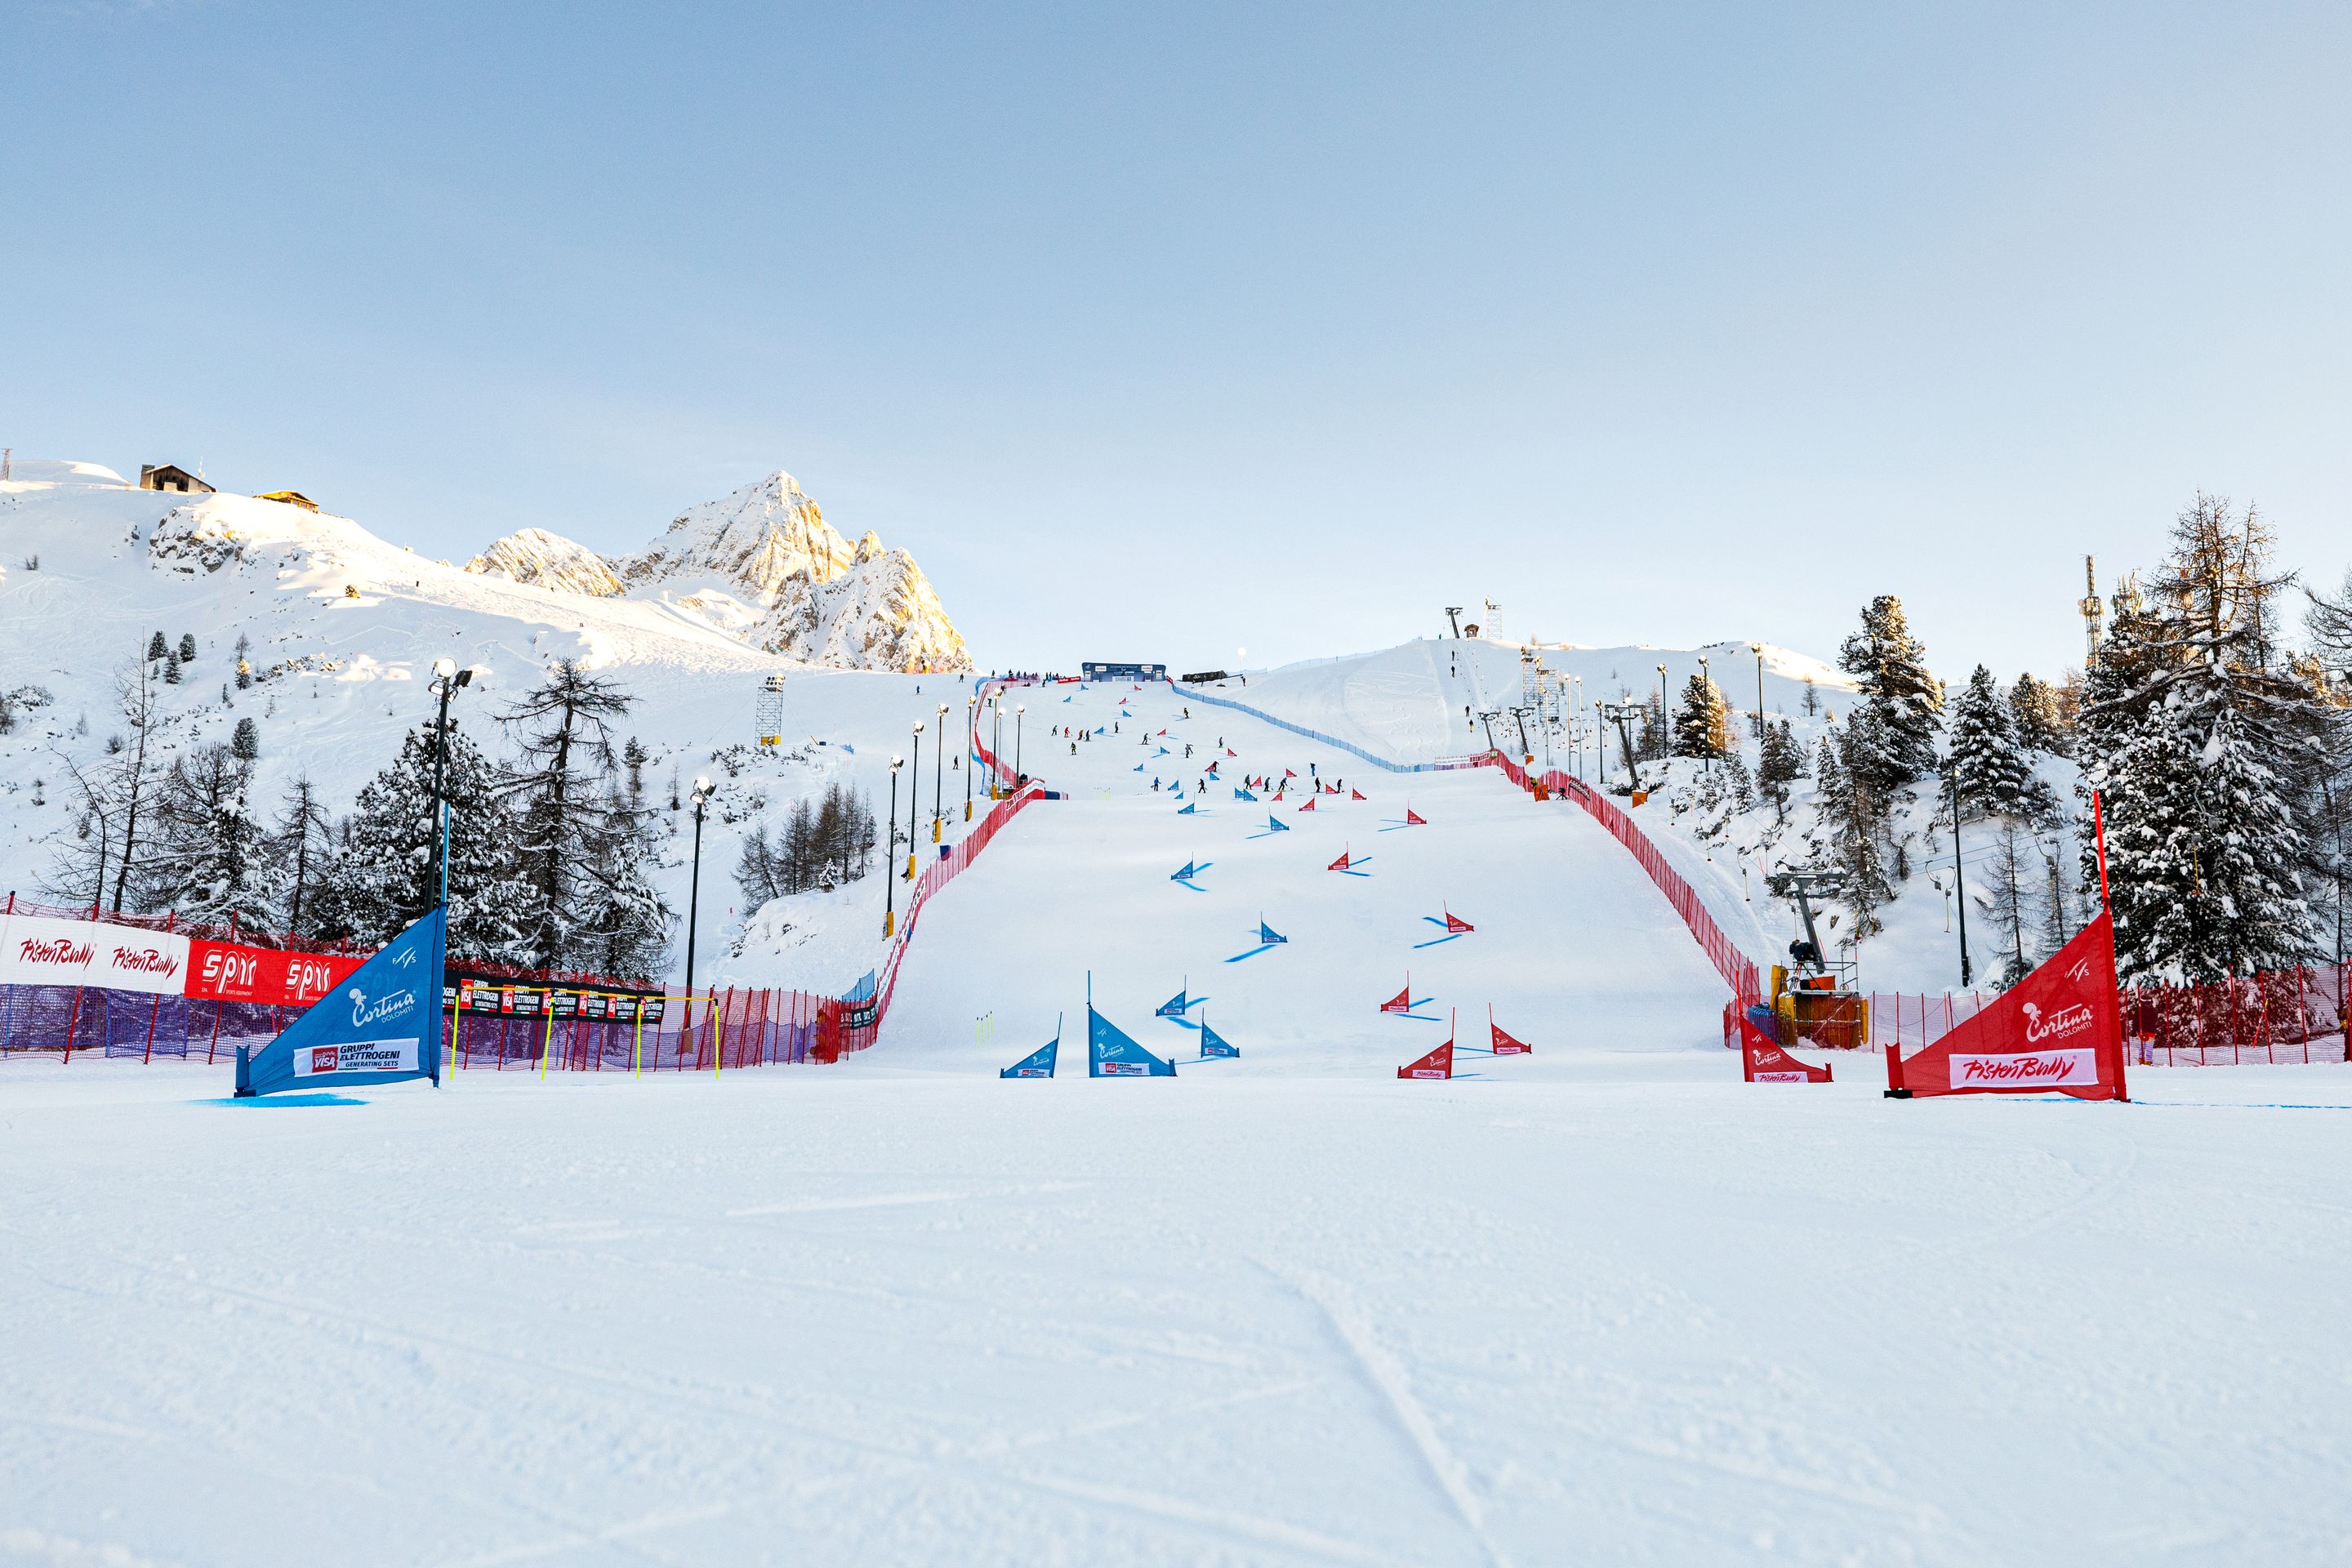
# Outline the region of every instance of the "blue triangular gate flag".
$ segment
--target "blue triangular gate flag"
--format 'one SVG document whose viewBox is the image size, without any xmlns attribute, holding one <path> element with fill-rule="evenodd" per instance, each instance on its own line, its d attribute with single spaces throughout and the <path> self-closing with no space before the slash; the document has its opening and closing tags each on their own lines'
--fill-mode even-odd
<svg viewBox="0 0 2352 1568">
<path fill-rule="evenodd" d="M 1273 831 L 1287 831 L 1291 829 L 1276 816 L 1269 814 L 1269 828 Z"/>
<path fill-rule="evenodd" d="M 1182 1017 L 1190 1006 L 1184 990 L 1181 990 L 1174 996 L 1156 1010 L 1155 1016 Z"/>
<path fill-rule="evenodd" d="M 1196 868 L 1194 862 L 1188 860 L 1184 867 L 1171 875 L 1171 879 L 1179 880 L 1189 880 L 1195 875 Z"/>
<path fill-rule="evenodd" d="M 1089 1077 L 1118 1076 L 1176 1076 L 1174 1063 L 1153 1055 L 1089 1006 Z"/>
<path fill-rule="evenodd" d="M 1262 944 L 1286 943 L 1288 939 L 1285 936 L 1274 931 L 1262 919 L 1260 927 L 1259 939 Z"/>
<path fill-rule="evenodd" d="M 1189 804 L 1180 809 L 1178 815 L 1187 815 L 1195 814 L 1195 805 Z"/>
<path fill-rule="evenodd" d="M 437 908 L 415 922 L 304 1013 L 268 1045 L 252 1054 L 239 1047 L 235 1094 L 248 1098 L 288 1090 L 381 1084 L 425 1076 L 437 1084 L 440 1062 L 439 1002 L 444 983 L 446 910 Z"/>
<path fill-rule="evenodd" d="M 1246 788 L 1235 787 L 1233 792 L 1235 799 L 1255 803 L 1259 798 Z"/>
<path fill-rule="evenodd" d="M 1059 1042 L 1057 1034 L 1055 1038 L 1013 1066 L 1000 1071 L 1000 1079 L 1054 1078 Z"/>
<path fill-rule="evenodd" d="M 1238 1058 L 1238 1048 L 1215 1034 L 1203 1019 L 1201 1025 L 1201 1054 L 1203 1058 Z"/>
</svg>

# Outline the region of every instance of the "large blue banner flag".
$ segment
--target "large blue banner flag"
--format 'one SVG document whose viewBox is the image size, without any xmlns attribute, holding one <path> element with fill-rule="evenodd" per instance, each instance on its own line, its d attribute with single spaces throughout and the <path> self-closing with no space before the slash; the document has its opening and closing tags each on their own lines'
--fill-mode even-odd
<svg viewBox="0 0 2352 1568">
<path fill-rule="evenodd" d="M 1012 1067 L 1000 1070 L 1000 1078 L 1007 1079 L 1054 1078 L 1059 1042 L 1058 1029 L 1056 1036 L 1045 1045 Z"/>
<path fill-rule="evenodd" d="M 1119 1076 L 1177 1076 L 1174 1064 L 1148 1051 L 1089 1005 L 1089 1077 Z"/>
<path fill-rule="evenodd" d="M 255 1055 L 239 1048 L 236 1095 L 251 1098 L 291 1089 L 375 1085 L 424 1076 L 437 1084 L 440 1051 L 438 1024 L 445 961 L 446 911 L 438 907 L 407 929 Z"/>
</svg>

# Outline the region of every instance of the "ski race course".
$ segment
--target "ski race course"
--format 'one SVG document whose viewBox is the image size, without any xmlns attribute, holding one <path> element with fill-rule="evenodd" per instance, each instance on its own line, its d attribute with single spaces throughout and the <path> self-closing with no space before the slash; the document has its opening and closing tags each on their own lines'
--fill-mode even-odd
<svg viewBox="0 0 2352 1568">
<path fill-rule="evenodd" d="M 2335 1190 L 2352 1092 L 2340 1068 L 2135 1071 L 2131 1105 L 2042 1098 L 1888 1102 L 1877 1058 L 1842 1057 L 1832 1085 L 1746 1085 L 1721 1037 L 1725 984 L 1633 858 L 1576 805 L 1533 801 L 1490 769 L 1403 774 L 1162 688 L 1025 689 L 1023 760 L 1066 798 L 1031 807 L 923 910 L 878 1046 L 835 1066 L 656 1077 L 472 1072 L 426 1086 L 229 1104 L 226 1068 L 13 1062 L 1 1069 L 0 1558 L 47 1563 L 2278 1563 L 2340 1561 L 2352 1534 L 2352 1353 L 2336 1322 L 2352 1268 L 2352 1207 Z M 1085 1076 L 1088 973 L 1097 1007 L 1178 1074 L 1135 1083 Z M 1400 1082 L 1395 1071 L 1446 1038 L 1484 1046 L 1488 1007 L 1531 1055 L 1458 1057 L 1451 1082 Z M 1055 1034 L 1056 1078 L 997 1077 Z M 1288 771 L 1287 798 L 1235 799 L 1244 776 Z M 1203 1020 L 1240 1055 L 1195 1061 Z"/>
</svg>

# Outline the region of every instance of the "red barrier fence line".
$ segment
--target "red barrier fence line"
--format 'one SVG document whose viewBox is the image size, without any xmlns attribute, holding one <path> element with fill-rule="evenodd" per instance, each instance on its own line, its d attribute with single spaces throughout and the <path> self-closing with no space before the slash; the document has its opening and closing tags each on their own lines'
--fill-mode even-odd
<svg viewBox="0 0 2352 1568">
<path fill-rule="evenodd" d="M 1699 894 L 1624 812 L 1578 778 L 1554 770 L 1536 778 L 1503 753 L 1494 751 L 1482 759 L 1488 765 L 1498 766 L 1519 788 L 1529 791 L 1536 783 L 1551 794 L 1564 794 L 1582 807 L 1630 852 L 1665 897 L 1741 1005 L 1761 999 L 1759 966 L 1721 929 Z"/>
</svg>

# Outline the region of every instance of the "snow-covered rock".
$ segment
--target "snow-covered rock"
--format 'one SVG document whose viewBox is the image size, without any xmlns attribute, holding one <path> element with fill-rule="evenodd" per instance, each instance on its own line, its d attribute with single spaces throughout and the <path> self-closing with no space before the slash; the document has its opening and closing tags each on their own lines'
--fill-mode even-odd
<svg viewBox="0 0 2352 1568">
<path fill-rule="evenodd" d="M 789 473 L 780 471 L 716 501 L 688 509 L 654 544 L 618 562 L 618 573 L 635 596 L 653 598 L 772 653 L 834 667 L 904 671 L 962 671 L 971 668 L 971 657 L 929 582 L 907 551 L 886 548 L 870 531 L 853 548 Z"/>
<path fill-rule="evenodd" d="M 502 576 L 513 582 L 600 597 L 617 595 L 626 589 L 604 556 L 582 544 L 542 529 L 526 528 L 507 535 L 467 562 L 464 570 L 479 574 Z"/>
</svg>

